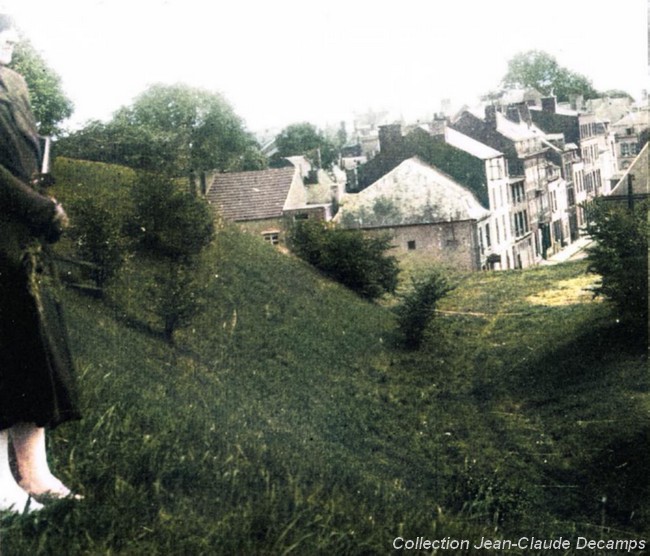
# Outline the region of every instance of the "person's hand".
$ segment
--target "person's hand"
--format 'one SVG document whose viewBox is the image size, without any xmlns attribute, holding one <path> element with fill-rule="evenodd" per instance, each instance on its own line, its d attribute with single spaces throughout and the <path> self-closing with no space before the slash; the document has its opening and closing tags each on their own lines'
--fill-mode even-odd
<svg viewBox="0 0 650 556">
<path fill-rule="evenodd" d="M 63 232 L 69 225 L 69 220 L 67 215 L 61 204 L 54 199 L 52 199 L 55 205 L 55 210 L 50 223 L 49 228 L 45 236 L 45 240 L 49 243 L 53 243 L 59 240 Z"/>
<path fill-rule="evenodd" d="M 56 204 L 55 209 L 55 214 L 53 220 L 54 225 L 62 231 L 69 227 L 69 219 L 66 213 L 61 204 L 55 201 Z"/>
</svg>

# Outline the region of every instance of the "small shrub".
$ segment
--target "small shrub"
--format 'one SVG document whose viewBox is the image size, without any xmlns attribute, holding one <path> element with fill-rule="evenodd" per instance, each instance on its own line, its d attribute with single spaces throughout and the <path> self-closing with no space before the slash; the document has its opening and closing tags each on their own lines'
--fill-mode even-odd
<svg viewBox="0 0 650 556">
<path fill-rule="evenodd" d="M 596 242 L 588 250 L 589 271 L 601 275 L 601 283 L 595 294 L 603 295 L 612 301 L 618 308 L 620 317 L 624 320 L 646 326 L 648 317 L 648 202 L 638 204 L 631 210 L 627 206 L 595 201 L 588 208 L 589 222 L 587 226 L 588 233 Z"/>
<path fill-rule="evenodd" d="M 74 243 L 77 256 L 82 260 L 93 264 L 90 276 L 98 288 L 104 288 L 120 271 L 128 252 L 128 242 L 123 234 L 124 220 L 121 213 L 115 209 L 110 200 L 91 194 L 78 196 L 68 204 L 72 225 L 70 232 L 70 236 Z"/>
<path fill-rule="evenodd" d="M 446 277 L 438 271 L 434 271 L 424 278 L 412 278 L 412 289 L 402 297 L 401 302 L 396 309 L 398 328 L 400 335 L 400 344 L 409 349 L 417 349 L 421 346 L 427 327 L 434 317 L 437 304 L 446 294 L 454 288 L 448 281 Z"/>
<path fill-rule="evenodd" d="M 330 277 L 368 299 L 376 299 L 385 293 L 393 293 L 396 289 L 399 270 L 396 258 L 385 254 L 390 247 L 390 238 L 366 236 L 357 230 L 347 230 L 334 228 L 326 223 L 317 221 L 306 221 L 297 224 L 290 233 L 289 244 L 294 253 Z"/>
</svg>

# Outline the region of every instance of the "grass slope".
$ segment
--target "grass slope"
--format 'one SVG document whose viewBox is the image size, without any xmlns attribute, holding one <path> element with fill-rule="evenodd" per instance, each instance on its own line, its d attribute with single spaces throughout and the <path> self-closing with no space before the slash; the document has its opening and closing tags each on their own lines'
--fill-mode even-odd
<svg viewBox="0 0 650 556">
<path fill-rule="evenodd" d="M 203 313 L 179 336 L 177 349 L 125 322 L 147 317 L 138 299 L 143 277 L 132 271 L 115 290 L 124 301 L 122 311 L 68 292 L 65 299 L 81 376 L 85 419 L 52 433 L 53 467 L 86 497 L 81 503 L 62 502 L 33 517 L 4 516 L 0 522 L 0 554 L 378 554 L 389 552 L 395 536 L 468 539 L 517 535 L 639 538 L 648 534 L 648 459 L 649 401 L 644 345 L 618 325 L 606 304 L 558 292 L 584 280 L 585 264 L 577 263 L 531 270 L 467 275 L 445 301 L 421 351 L 404 353 L 393 346 L 394 317 L 387 307 L 367 303 L 293 259 L 244 234 L 228 229 L 221 233 L 204 277 L 209 293 Z"/>
</svg>

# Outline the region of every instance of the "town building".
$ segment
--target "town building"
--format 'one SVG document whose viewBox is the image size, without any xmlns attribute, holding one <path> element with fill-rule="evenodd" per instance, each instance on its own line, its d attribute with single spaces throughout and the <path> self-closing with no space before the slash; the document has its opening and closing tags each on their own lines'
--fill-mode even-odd
<svg viewBox="0 0 650 556">
<path fill-rule="evenodd" d="M 371 234 L 388 234 L 392 241 L 393 251 L 399 258 L 413 254 L 420 260 L 429 260 L 458 269 L 477 270 L 481 268 L 482 249 L 479 232 L 490 218 L 490 213 L 478 200 L 472 192 L 438 169 L 414 156 L 403 161 L 375 182 L 359 193 L 348 193 L 343 197 L 339 211 L 334 219 L 340 226 L 350 229 L 360 229 Z"/>
<path fill-rule="evenodd" d="M 205 196 L 219 221 L 236 223 L 248 231 L 260 236 L 273 245 L 284 243 L 288 226 L 295 220 L 311 218 L 330 220 L 332 216 L 332 202 L 310 203 L 310 192 L 303 179 L 302 173 L 304 169 L 303 164 L 297 163 L 281 168 L 273 168 L 257 171 L 219 173 L 215 174 Z"/>
</svg>

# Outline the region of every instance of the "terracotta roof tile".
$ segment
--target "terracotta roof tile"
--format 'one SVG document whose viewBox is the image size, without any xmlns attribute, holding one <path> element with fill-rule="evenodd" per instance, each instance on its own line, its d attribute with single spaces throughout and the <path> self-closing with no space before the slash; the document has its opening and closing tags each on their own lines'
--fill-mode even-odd
<svg viewBox="0 0 650 556">
<path fill-rule="evenodd" d="M 216 174 L 207 193 L 207 198 L 210 203 L 226 220 L 237 221 L 253 220 L 280 217 L 287 199 L 296 169 L 292 167 L 243 172 L 223 173 Z"/>
</svg>

